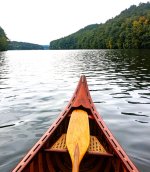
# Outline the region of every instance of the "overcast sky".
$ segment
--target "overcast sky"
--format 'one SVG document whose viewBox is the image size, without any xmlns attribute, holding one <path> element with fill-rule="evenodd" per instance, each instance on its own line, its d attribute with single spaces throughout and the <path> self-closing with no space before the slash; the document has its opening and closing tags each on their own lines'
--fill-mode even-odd
<svg viewBox="0 0 150 172">
<path fill-rule="evenodd" d="M 132 4 L 137 5 L 141 2 L 148 2 L 148 0 L 88 0 L 0 0 L 0 26 L 4 29 L 7 36 L 10 40 L 14 41 L 19 41 L 35 43 L 42 44 L 49 44 L 50 41 L 56 39 L 69 35 L 90 24 L 99 23 L 103 23 L 107 20 L 119 14 L 123 10 L 130 7 Z"/>
</svg>

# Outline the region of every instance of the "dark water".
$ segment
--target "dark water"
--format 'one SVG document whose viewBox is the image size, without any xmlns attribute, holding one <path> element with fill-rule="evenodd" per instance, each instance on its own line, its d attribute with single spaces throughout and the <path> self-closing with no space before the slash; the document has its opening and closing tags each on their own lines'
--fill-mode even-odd
<svg viewBox="0 0 150 172">
<path fill-rule="evenodd" d="M 98 110 L 106 123 L 114 135 L 141 172 L 150 172 L 150 50 L 132 50 L 128 51 L 122 50 L 81 50 L 75 51 L 11 51 L 0 53 L 0 171 L 10 171 L 41 136 L 46 131 L 49 126 L 56 118 L 60 112 L 65 106 L 71 97 L 81 74 L 86 74 L 92 97 Z"/>
</svg>

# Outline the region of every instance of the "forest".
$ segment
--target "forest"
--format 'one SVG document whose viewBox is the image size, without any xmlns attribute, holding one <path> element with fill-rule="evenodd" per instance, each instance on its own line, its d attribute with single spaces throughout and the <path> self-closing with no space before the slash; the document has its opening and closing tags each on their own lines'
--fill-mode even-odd
<svg viewBox="0 0 150 172">
<path fill-rule="evenodd" d="M 0 51 L 13 50 L 42 50 L 46 49 L 44 46 L 36 44 L 23 42 L 11 41 L 8 39 L 6 35 L 4 29 L 3 31 L 2 27 L 0 27 Z"/>
<path fill-rule="evenodd" d="M 44 47 L 41 45 L 30 43 L 22 42 L 12 41 L 10 42 L 9 42 L 8 46 L 8 50 L 44 50 Z"/>
<path fill-rule="evenodd" d="M 3 29 L 0 27 L 0 51 L 4 51 L 7 50 L 8 46 L 8 39 Z"/>
<path fill-rule="evenodd" d="M 84 28 L 68 36 L 50 42 L 50 44 L 49 48 L 52 49 L 146 49 L 150 48 L 150 3 L 148 2 L 146 3 L 141 3 L 137 6 L 133 5 L 129 8 L 123 11 L 117 16 L 107 21 L 103 24 L 94 24 L 87 26 Z"/>
</svg>

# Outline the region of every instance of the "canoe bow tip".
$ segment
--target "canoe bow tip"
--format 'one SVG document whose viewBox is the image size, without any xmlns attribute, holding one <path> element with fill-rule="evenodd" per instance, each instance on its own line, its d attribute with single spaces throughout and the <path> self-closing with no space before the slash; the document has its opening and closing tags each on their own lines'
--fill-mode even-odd
<svg viewBox="0 0 150 172">
<path fill-rule="evenodd" d="M 81 81 L 84 82 L 86 81 L 86 76 L 85 75 L 81 75 Z"/>
</svg>

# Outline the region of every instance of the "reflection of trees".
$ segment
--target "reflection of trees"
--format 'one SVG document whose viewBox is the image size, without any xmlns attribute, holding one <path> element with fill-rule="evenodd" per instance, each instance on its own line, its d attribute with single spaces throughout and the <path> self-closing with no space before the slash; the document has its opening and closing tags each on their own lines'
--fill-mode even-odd
<svg viewBox="0 0 150 172">
<path fill-rule="evenodd" d="M 110 80 L 110 82 L 116 84 L 114 83 L 119 84 L 122 86 L 126 86 L 131 85 L 131 87 L 127 89 L 132 89 L 132 86 L 137 88 L 143 88 L 148 86 L 149 85 L 150 73 L 150 50 L 88 50 L 82 51 L 82 50 L 75 53 L 74 54 L 72 58 L 69 54 L 70 59 L 69 64 L 69 70 L 76 71 L 80 72 L 78 73 L 80 74 L 84 74 L 88 77 L 93 77 L 97 78 L 101 77 L 101 79 L 104 78 L 104 80 Z M 118 80 L 119 78 L 124 81 L 123 82 Z"/>
<path fill-rule="evenodd" d="M 1 71 L 3 67 L 5 64 L 4 52 L 0 52 L 0 74 L 1 72 Z"/>
<path fill-rule="evenodd" d="M 6 59 L 5 52 L 0 52 L 0 83 L 3 81 L 1 80 L 6 78 L 7 68 Z"/>
<path fill-rule="evenodd" d="M 111 50 L 110 51 L 106 51 L 107 54 L 106 55 L 109 60 L 111 60 L 110 66 L 114 66 L 115 72 L 118 73 L 118 76 L 126 78 L 126 80 L 130 81 L 132 80 L 135 85 L 141 88 L 143 87 L 147 87 L 149 85 L 150 73 L 150 50 Z"/>
</svg>

